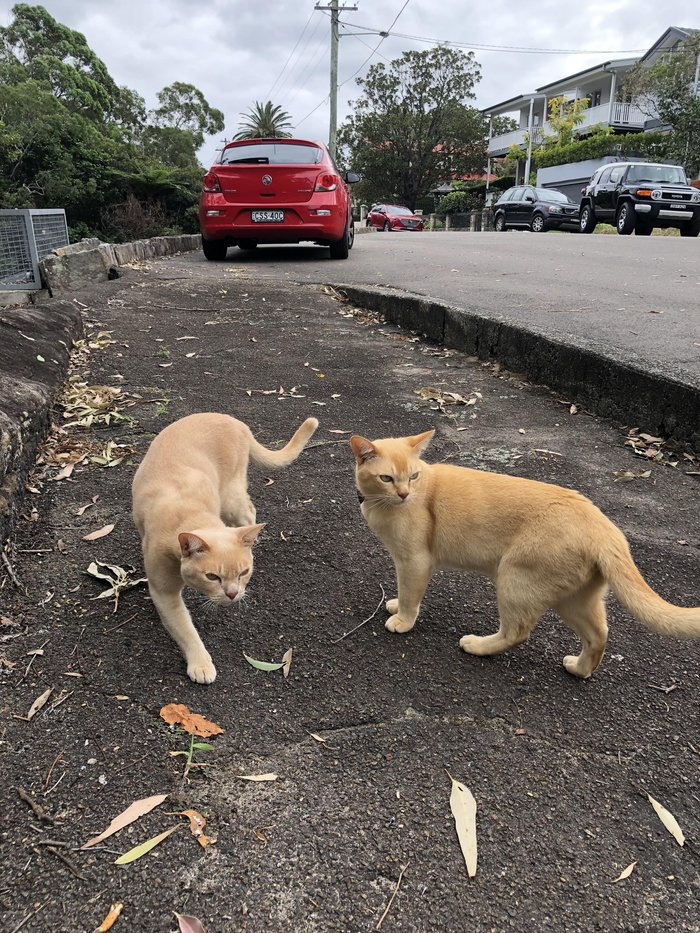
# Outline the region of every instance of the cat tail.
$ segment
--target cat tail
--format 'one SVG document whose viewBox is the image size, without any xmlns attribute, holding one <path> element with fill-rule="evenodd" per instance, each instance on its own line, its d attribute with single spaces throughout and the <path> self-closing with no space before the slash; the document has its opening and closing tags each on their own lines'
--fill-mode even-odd
<svg viewBox="0 0 700 933">
<path fill-rule="evenodd" d="M 306 419 L 283 448 L 276 450 L 272 450 L 262 445 L 250 433 L 250 457 L 258 465 L 267 468 L 282 468 L 292 463 L 300 454 L 308 441 L 317 429 L 319 423 L 316 418 L 311 417 Z"/>
<path fill-rule="evenodd" d="M 700 638 L 700 607 L 684 608 L 667 602 L 648 585 L 633 561 L 627 541 L 622 533 L 615 529 L 616 533 L 608 538 L 597 556 L 596 563 L 618 601 L 641 623 L 654 631 L 679 638 Z"/>
</svg>

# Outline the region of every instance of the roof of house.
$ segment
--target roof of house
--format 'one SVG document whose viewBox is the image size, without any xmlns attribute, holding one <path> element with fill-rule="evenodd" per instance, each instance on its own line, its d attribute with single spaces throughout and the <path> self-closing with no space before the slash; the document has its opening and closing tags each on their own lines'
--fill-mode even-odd
<svg viewBox="0 0 700 933">
<path fill-rule="evenodd" d="M 645 61 L 656 53 L 659 49 L 664 47 L 664 43 L 667 38 L 673 36 L 678 40 L 687 38 L 700 31 L 696 28 L 690 28 L 671 26 L 665 30 L 665 31 L 639 60 L 641 62 Z"/>
</svg>

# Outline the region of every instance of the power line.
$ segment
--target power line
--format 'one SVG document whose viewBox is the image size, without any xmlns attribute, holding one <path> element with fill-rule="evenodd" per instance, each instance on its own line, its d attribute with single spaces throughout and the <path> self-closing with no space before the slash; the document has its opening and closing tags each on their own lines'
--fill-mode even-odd
<svg viewBox="0 0 700 933">
<path fill-rule="evenodd" d="M 270 88 L 267 94 L 267 100 L 271 99 L 272 92 L 281 79 L 290 61 L 304 36 L 315 11 L 313 8 L 299 37 L 277 77 Z"/>
<path fill-rule="evenodd" d="M 621 54 L 633 54 L 644 52 L 648 49 L 620 49 L 610 50 L 588 49 L 560 49 L 461 42 L 400 33 L 389 30 L 383 31 L 353 23 L 342 21 L 342 25 L 352 28 L 364 30 L 363 35 L 380 34 L 383 39 L 390 37 L 466 49 L 478 49 L 484 51 L 494 51 L 519 54 L 527 53 L 540 54 L 598 54 L 602 55 Z"/>
</svg>

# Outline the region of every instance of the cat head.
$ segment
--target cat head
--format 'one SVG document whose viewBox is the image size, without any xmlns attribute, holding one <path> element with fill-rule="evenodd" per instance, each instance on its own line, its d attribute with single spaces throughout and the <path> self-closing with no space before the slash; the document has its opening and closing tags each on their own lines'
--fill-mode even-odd
<svg viewBox="0 0 700 933">
<path fill-rule="evenodd" d="M 214 602 L 228 605 L 242 599 L 253 572 L 252 546 L 266 524 L 258 524 L 235 528 L 218 528 L 192 532 L 183 532 L 178 535 L 181 552 L 180 570 L 183 582 Z"/>
<path fill-rule="evenodd" d="M 433 437 L 434 429 L 418 435 L 400 438 L 389 438 L 372 441 L 357 435 L 350 438 L 350 444 L 356 458 L 356 483 L 358 489 L 368 504 L 381 504 L 400 505 L 410 500 L 419 488 L 422 467 L 421 455 Z"/>
</svg>

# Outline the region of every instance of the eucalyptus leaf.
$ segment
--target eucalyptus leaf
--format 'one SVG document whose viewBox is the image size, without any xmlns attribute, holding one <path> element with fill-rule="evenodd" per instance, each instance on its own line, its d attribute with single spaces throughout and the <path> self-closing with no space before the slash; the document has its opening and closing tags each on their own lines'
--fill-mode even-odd
<svg viewBox="0 0 700 933">
<path fill-rule="evenodd" d="M 275 662 L 268 662 L 257 660 L 249 656 L 243 652 L 244 657 L 251 666 L 257 669 L 268 672 L 279 670 L 285 666 L 285 662 L 273 663 Z"/>
</svg>

